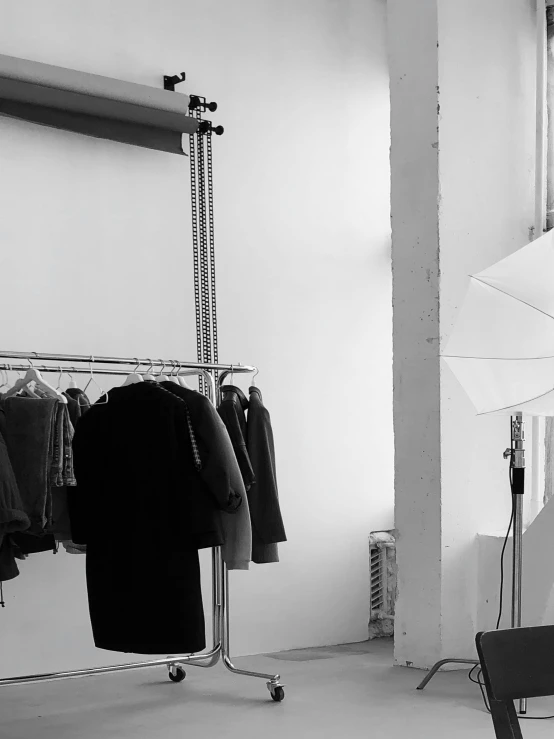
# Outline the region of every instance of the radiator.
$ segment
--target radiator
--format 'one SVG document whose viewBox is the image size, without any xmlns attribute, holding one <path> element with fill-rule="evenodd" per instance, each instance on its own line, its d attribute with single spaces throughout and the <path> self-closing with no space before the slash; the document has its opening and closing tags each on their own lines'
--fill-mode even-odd
<svg viewBox="0 0 554 739">
<path fill-rule="evenodd" d="M 369 538 L 370 580 L 370 600 L 369 639 L 394 635 L 394 611 L 397 591 L 396 576 L 396 562 L 395 531 L 372 531 Z"/>
</svg>

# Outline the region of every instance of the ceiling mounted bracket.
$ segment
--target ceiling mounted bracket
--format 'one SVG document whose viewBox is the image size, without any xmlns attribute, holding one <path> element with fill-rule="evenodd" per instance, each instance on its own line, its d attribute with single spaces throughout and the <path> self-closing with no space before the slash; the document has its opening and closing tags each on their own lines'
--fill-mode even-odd
<svg viewBox="0 0 554 739">
<path fill-rule="evenodd" d="M 175 91 L 175 86 L 180 83 L 186 81 L 186 73 L 182 72 L 180 76 L 176 75 L 172 76 L 164 75 L 163 79 L 164 83 L 164 89 L 170 91 Z"/>
</svg>

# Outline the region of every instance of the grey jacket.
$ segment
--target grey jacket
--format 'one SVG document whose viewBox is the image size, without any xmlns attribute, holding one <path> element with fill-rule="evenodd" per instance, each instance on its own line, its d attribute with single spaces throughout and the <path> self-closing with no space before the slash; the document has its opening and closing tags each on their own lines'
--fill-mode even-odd
<svg viewBox="0 0 554 739">
<path fill-rule="evenodd" d="M 235 451 L 241 455 L 242 461 L 241 469 L 246 486 L 252 526 L 252 561 L 258 564 L 279 562 L 277 543 L 287 541 L 280 509 L 277 486 L 274 443 L 270 417 L 269 413 L 263 404 L 260 390 L 254 386 L 250 388 L 250 396 L 248 400 L 240 388 L 230 385 L 222 387 L 222 401 L 219 411 L 229 432 Z M 247 418 L 244 410 L 248 411 Z"/>
</svg>

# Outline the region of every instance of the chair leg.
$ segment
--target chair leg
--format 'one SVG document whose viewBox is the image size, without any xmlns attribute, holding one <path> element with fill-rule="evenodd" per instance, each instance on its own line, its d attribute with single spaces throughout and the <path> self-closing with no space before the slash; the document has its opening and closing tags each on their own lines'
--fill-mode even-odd
<svg viewBox="0 0 554 739">
<path fill-rule="evenodd" d="M 519 722 L 513 701 L 500 701 L 492 700 L 489 695 L 489 701 L 495 734 L 497 739 L 523 739 Z"/>
</svg>

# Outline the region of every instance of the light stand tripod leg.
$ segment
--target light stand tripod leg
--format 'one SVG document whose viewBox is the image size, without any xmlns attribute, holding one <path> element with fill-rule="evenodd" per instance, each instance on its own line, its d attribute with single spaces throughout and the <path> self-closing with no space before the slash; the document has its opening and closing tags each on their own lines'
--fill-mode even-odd
<svg viewBox="0 0 554 739">
<path fill-rule="evenodd" d="M 475 660 L 460 659 L 452 658 L 446 658 L 436 663 L 431 669 L 427 675 L 423 680 L 417 687 L 418 690 L 423 690 L 429 682 L 439 670 L 443 665 L 451 663 L 456 663 L 477 665 L 479 662 Z"/>
</svg>

